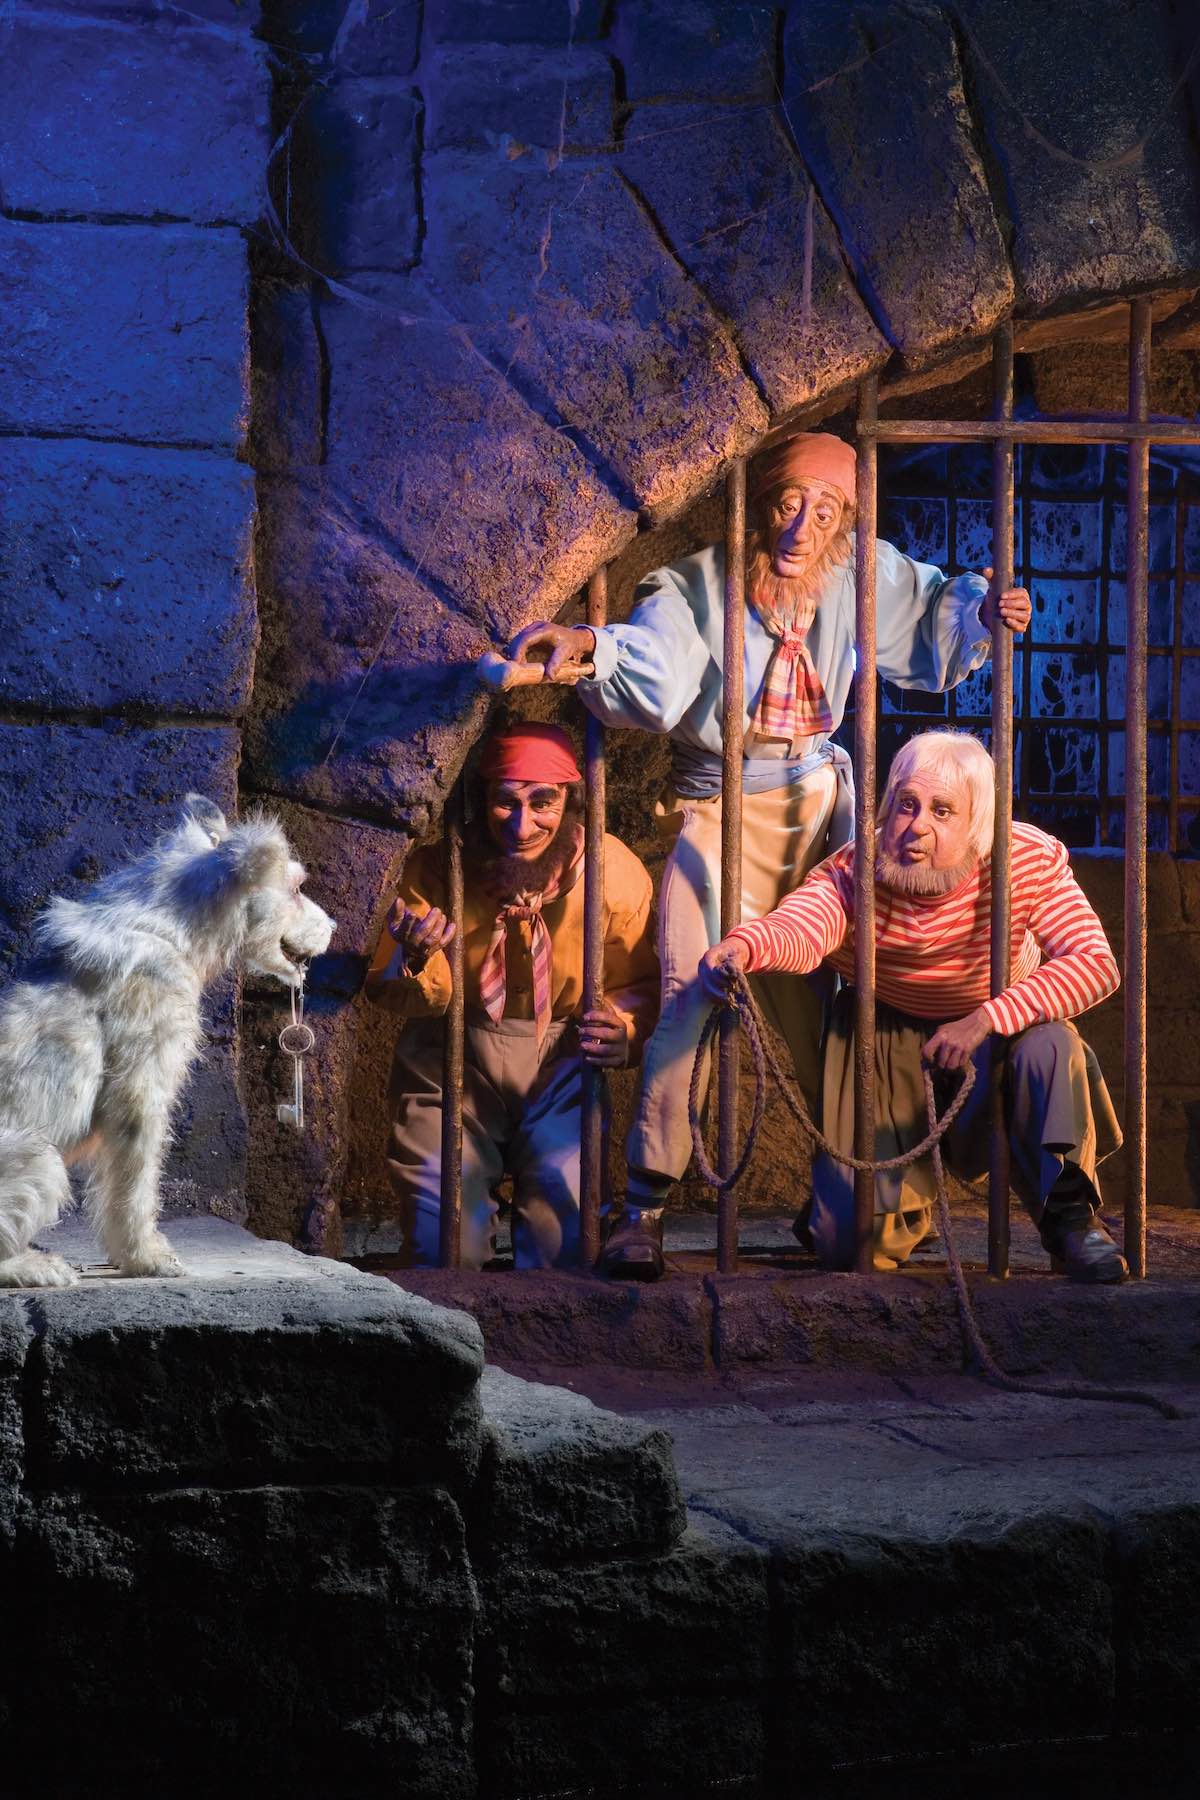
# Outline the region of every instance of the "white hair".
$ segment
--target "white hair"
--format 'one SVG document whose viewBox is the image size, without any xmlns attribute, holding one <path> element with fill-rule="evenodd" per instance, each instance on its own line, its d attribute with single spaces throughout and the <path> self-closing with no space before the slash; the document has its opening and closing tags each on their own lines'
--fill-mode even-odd
<svg viewBox="0 0 1200 1800">
<path fill-rule="evenodd" d="M 877 813 L 877 825 L 882 827 L 890 814 L 899 787 L 919 771 L 928 773 L 966 791 L 969 801 L 969 843 L 981 860 L 989 855 L 993 846 L 995 802 L 995 767 L 989 753 L 978 739 L 966 732 L 944 730 L 919 733 L 906 742 L 894 757 Z"/>
</svg>

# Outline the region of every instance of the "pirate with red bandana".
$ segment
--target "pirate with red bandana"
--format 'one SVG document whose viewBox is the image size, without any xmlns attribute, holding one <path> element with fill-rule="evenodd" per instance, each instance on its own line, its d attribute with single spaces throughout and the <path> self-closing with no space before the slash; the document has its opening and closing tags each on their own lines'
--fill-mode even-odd
<svg viewBox="0 0 1200 1800">
<path fill-rule="evenodd" d="M 661 1208 L 691 1156 L 686 1100 L 696 1047 L 710 1004 L 695 974 L 700 956 L 720 938 L 719 917 L 725 549 L 721 543 L 653 572 L 640 583 L 630 621 L 597 630 L 538 623 L 518 634 L 509 653 L 517 661 L 545 659 L 545 680 L 574 679 L 582 662 L 594 669 L 576 688 L 584 704 L 606 724 L 667 734 L 672 745 L 672 784 L 658 807 L 662 829 L 673 841 L 660 896 L 661 1016 L 646 1051 L 638 1111 L 627 1144 L 629 1175 L 625 1211 L 610 1234 L 601 1264 L 613 1275 L 653 1278 L 662 1272 Z M 821 858 L 847 841 L 853 826 L 850 760 L 830 738 L 841 723 L 854 672 L 854 449 L 833 435 L 814 432 L 793 438 L 761 457 L 752 473 L 746 559 L 742 914 L 753 919 L 773 910 Z M 993 614 L 1014 632 L 1026 629 L 1032 609 L 1025 589 L 989 590 L 990 571 L 952 578 L 877 541 L 877 655 L 880 675 L 903 687 L 944 692 L 982 665 L 989 653 Z M 800 1085 L 815 1102 L 822 1000 L 805 982 L 756 977 L 761 1004 L 789 1044 Z"/>
<path fill-rule="evenodd" d="M 530 724 L 492 735 L 478 765 L 482 793 L 464 843 L 464 1052 L 462 1263 L 477 1268 L 490 1258 L 497 1205 L 493 1191 L 505 1175 L 512 1177 L 516 1266 L 572 1266 L 578 1254 L 582 1072 L 585 1062 L 612 1069 L 636 1062 L 658 1012 L 659 972 L 650 920 L 652 888 L 646 869 L 618 839 L 605 837 L 604 998 L 599 1009 L 583 1011 L 583 871 L 582 778 L 569 737 L 554 725 Z M 451 994 L 450 966 L 444 951 L 454 932 L 446 913 L 440 848 L 432 845 L 411 856 L 366 979 L 368 997 L 407 1020 L 396 1046 L 390 1094 L 393 1123 L 388 1170 L 400 1205 L 407 1249 L 415 1264 L 436 1264 L 439 1234 L 443 1016 Z"/>
</svg>

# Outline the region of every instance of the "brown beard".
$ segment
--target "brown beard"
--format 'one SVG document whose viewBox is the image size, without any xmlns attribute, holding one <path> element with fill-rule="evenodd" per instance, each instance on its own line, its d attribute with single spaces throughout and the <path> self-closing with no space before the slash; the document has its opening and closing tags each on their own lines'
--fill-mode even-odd
<svg viewBox="0 0 1200 1800">
<path fill-rule="evenodd" d="M 845 518 L 828 546 L 799 576 L 781 577 L 773 571 L 768 532 L 761 527 L 748 534 L 746 548 L 747 595 L 764 617 L 783 626 L 791 624 L 804 603 L 819 593 L 832 570 L 845 566 L 849 560 L 853 521 L 853 514 Z"/>
<path fill-rule="evenodd" d="M 944 869 L 934 869 L 924 864 L 904 865 L 885 851 L 881 845 L 876 846 L 876 882 L 890 892 L 912 897 L 930 898 L 943 896 L 952 892 L 975 873 L 979 865 L 979 855 L 972 847 L 955 866 Z"/>
<path fill-rule="evenodd" d="M 535 859 L 529 860 L 499 853 L 483 827 L 469 835 L 479 882 L 485 893 L 499 904 L 507 904 L 527 895 L 542 894 L 559 879 L 574 858 L 579 843 L 580 817 L 578 811 L 568 806 L 553 839 Z"/>
</svg>

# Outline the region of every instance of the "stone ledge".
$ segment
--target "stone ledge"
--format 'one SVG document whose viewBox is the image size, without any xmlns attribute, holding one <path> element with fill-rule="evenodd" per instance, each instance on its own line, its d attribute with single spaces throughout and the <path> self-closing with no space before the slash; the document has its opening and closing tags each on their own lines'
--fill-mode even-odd
<svg viewBox="0 0 1200 1800">
<path fill-rule="evenodd" d="M 479 1559 L 502 1570 L 500 1581 L 507 1584 L 516 1568 L 667 1551 L 683 1531 L 685 1515 L 666 1432 L 603 1412 L 586 1399 L 563 1388 L 528 1382 L 496 1368 L 486 1368 L 481 1383 L 485 1441 L 475 1512 Z"/>
<path fill-rule="evenodd" d="M 612 1283 L 593 1276 L 553 1271 L 380 1270 L 391 1282 L 474 1315 L 483 1333 L 488 1357 L 510 1367 L 551 1369 L 587 1364 L 673 1372 L 804 1369 L 918 1374 L 961 1370 L 964 1356 L 953 1291 L 935 1250 L 893 1276 L 824 1274 L 792 1248 L 778 1221 L 749 1219 L 743 1223 L 744 1240 L 761 1244 L 735 1275 L 717 1275 L 711 1255 L 694 1246 L 704 1221 L 668 1218 L 669 1277 L 658 1284 Z M 1108 1382 L 1194 1380 L 1200 1373 L 1200 1216 L 1180 1209 L 1154 1208 L 1151 1258 L 1163 1274 L 1114 1288 L 1090 1289 L 1026 1266 L 1026 1221 L 1014 1218 L 1014 1273 L 1007 1282 L 994 1281 L 976 1267 L 967 1276 L 984 1337 L 1000 1365 L 1014 1373 Z M 969 1263 L 982 1249 L 985 1215 L 974 1205 L 955 1227 L 961 1255 Z"/>
<path fill-rule="evenodd" d="M 281 1245 L 265 1246 L 223 1220 L 168 1220 L 164 1230 L 192 1272 L 180 1280 L 127 1280 L 95 1274 L 74 1289 L 0 1294 L 0 1313 L 23 1313 L 32 1332 L 24 1383 L 27 1483 L 40 1488 L 338 1481 L 443 1482 L 460 1489 L 473 1480 L 483 1439 L 477 1390 L 483 1350 L 475 1322 L 336 1265 L 307 1259 Z M 76 1261 L 87 1241 L 80 1226 L 69 1222 L 43 1241 Z"/>
<path fill-rule="evenodd" d="M 68 1493 L 38 1497 L 23 1506 L 16 1567 L 16 1606 L 26 1621 L 20 1707 L 5 1747 L 8 1767 L 37 1767 L 42 1778 L 86 1776 L 88 1793 L 163 1792 L 163 1768 L 179 1769 L 177 1792 L 194 1792 L 190 1779 L 229 1777 L 236 1793 L 248 1778 L 300 1782 L 291 1792 L 374 1793 L 387 1790 L 430 1800 L 475 1793 L 471 1756 L 472 1661 L 478 1602 L 458 1510 L 445 1493 L 420 1489 L 267 1487 L 246 1490 L 188 1489 L 148 1495 Z"/>
</svg>

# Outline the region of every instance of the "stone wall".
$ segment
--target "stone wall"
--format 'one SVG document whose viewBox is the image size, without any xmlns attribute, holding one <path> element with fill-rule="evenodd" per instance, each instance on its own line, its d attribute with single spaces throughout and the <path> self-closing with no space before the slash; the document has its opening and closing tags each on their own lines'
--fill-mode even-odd
<svg viewBox="0 0 1200 1800">
<path fill-rule="evenodd" d="M 271 99 L 268 51 L 255 35 L 256 7 L 204 0 L 179 13 L 126 3 L 85 5 L 7 8 L 0 23 L 0 270 L 5 322 L 0 342 L 0 756 L 6 800 L 0 879 L 0 975 L 28 948 L 32 916 L 50 892 L 72 892 L 135 852 L 174 818 L 189 788 L 237 806 L 241 719 L 251 691 L 258 631 L 253 568 L 255 481 L 245 459 L 250 404 L 248 227 L 261 215 Z M 211 1003 L 208 1048 L 188 1091 L 168 1181 L 175 1202 L 244 1211 L 246 1129 L 237 1078 L 237 995 L 227 983 Z"/>
<path fill-rule="evenodd" d="M 410 844 L 428 832 L 486 714 L 469 669 L 480 649 L 567 605 L 595 566 L 615 557 L 615 605 L 630 575 L 712 531 L 711 494 L 728 462 L 783 425 L 838 414 L 857 380 L 876 369 L 897 406 L 979 363 L 988 331 L 1013 312 L 1019 349 L 1044 357 L 1114 326 L 1106 297 L 1148 290 L 1175 357 L 1194 348 L 1200 277 L 1194 71 L 1187 77 L 1179 8 L 1072 0 L 1050 34 L 1036 0 L 920 7 L 828 0 L 776 8 L 716 0 L 400 0 L 385 9 L 339 0 L 201 0 L 179 13 L 138 0 L 68 0 L 6 13 L 0 28 L 0 238 L 8 324 L 0 352 L 3 518 L 0 758 L 25 789 L 4 820 L 1 957 L 11 966 L 43 896 L 88 880 L 140 845 L 189 786 L 281 810 L 341 927 L 335 954 L 313 971 L 312 1132 L 297 1141 L 274 1118 L 288 1074 L 274 1048 L 279 995 L 223 996 L 172 1169 L 175 1195 L 236 1206 L 245 1171 L 251 1218 L 262 1232 L 335 1244 L 337 1206 L 385 1206 L 378 1152 L 388 1032 L 356 996 L 363 962 Z M 614 822 L 641 843 L 658 748 L 630 742 L 614 752 Z"/>
</svg>

